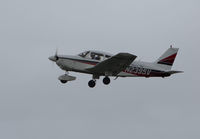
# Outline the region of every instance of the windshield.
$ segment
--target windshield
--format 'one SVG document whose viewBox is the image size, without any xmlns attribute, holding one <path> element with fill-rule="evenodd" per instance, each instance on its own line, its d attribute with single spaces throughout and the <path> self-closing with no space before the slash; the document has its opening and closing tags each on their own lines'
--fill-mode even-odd
<svg viewBox="0 0 200 139">
<path fill-rule="evenodd" d="M 89 53 L 89 51 L 85 51 L 87 52 L 84 52 L 80 54 L 79 55 L 79 56 L 84 57 Z"/>
</svg>

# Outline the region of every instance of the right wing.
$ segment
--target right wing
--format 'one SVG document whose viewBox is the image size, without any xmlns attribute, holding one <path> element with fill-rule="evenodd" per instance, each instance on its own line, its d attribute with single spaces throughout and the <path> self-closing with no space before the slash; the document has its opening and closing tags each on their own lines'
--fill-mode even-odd
<svg viewBox="0 0 200 139">
<path fill-rule="evenodd" d="M 105 75 L 106 73 L 110 73 L 108 74 L 111 75 L 115 76 L 119 73 L 124 70 L 135 60 L 137 56 L 127 53 L 118 53 L 118 54 L 111 57 L 110 58 L 99 63 L 95 66 L 91 68 L 87 69 L 87 70 L 96 74 L 101 74 Z"/>
</svg>

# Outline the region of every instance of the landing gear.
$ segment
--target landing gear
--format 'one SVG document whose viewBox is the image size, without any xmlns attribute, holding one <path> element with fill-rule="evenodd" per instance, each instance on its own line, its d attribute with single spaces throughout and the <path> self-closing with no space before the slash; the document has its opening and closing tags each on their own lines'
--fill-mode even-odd
<svg viewBox="0 0 200 139">
<path fill-rule="evenodd" d="M 103 82 L 106 86 L 107 85 L 110 83 L 110 78 L 106 76 L 103 80 Z"/>
<path fill-rule="evenodd" d="M 60 82 L 64 84 L 68 82 L 68 81 L 72 81 L 76 79 L 76 77 L 68 75 L 69 74 L 66 74 L 59 76 L 58 79 Z"/>
<path fill-rule="evenodd" d="M 94 88 L 96 84 L 96 79 L 99 79 L 99 76 L 94 74 L 93 74 L 92 78 L 93 79 L 88 82 L 88 86 L 91 88 Z"/>
<path fill-rule="evenodd" d="M 65 80 L 60 80 L 60 82 L 64 84 L 68 82 Z"/>
<path fill-rule="evenodd" d="M 88 86 L 91 88 L 94 88 L 96 84 L 96 79 L 99 79 L 99 76 L 95 75 L 93 75 L 93 79 L 88 82 Z M 110 83 L 110 78 L 107 76 L 105 76 L 103 80 L 103 82 L 106 86 L 107 85 Z"/>
<path fill-rule="evenodd" d="M 95 80 L 91 80 L 88 82 L 88 86 L 91 88 L 95 87 L 96 83 L 96 81 Z"/>
</svg>

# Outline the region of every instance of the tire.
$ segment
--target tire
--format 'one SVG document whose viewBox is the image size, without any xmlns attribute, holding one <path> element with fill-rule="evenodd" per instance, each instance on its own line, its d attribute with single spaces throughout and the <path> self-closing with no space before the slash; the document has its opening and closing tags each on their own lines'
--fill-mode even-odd
<svg viewBox="0 0 200 139">
<path fill-rule="evenodd" d="M 88 86 L 91 88 L 95 87 L 96 83 L 94 80 L 90 80 L 88 83 Z"/>
<path fill-rule="evenodd" d="M 103 80 L 103 82 L 106 86 L 107 85 L 110 83 L 110 78 L 109 77 L 105 77 Z"/>
<path fill-rule="evenodd" d="M 68 82 L 65 80 L 60 80 L 60 82 L 64 84 Z"/>
</svg>

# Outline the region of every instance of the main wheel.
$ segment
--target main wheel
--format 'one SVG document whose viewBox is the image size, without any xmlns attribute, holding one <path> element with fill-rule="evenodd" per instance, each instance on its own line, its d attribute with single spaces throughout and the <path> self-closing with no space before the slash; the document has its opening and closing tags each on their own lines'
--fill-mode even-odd
<svg viewBox="0 0 200 139">
<path fill-rule="evenodd" d="M 60 80 L 60 82 L 64 84 L 68 82 L 65 80 Z"/>
<path fill-rule="evenodd" d="M 88 83 L 88 86 L 92 88 L 95 87 L 96 83 L 94 80 L 90 80 Z"/>
<path fill-rule="evenodd" d="M 103 82 L 106 86 L 107 85 L 110 83 L 110 78 L 109 77 L 105 77 L 103 80 Z"/>
</svg>

